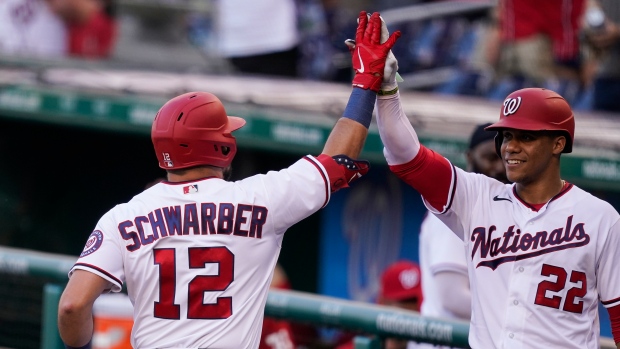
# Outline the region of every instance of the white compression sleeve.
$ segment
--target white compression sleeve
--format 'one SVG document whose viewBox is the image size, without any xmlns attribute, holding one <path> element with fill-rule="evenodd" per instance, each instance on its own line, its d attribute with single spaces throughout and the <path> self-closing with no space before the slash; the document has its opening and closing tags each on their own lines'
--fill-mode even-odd
<svg viewBox="0 0 620 349">
<path fill-rule="evenodd" d="M 400 95 L 398 91 L 395 94 L 387 96 L 377 96 L 377 123 L 381 139 L 384 145 L 384 155 L 389 165 L 397 165 L 406 163 L 412 160 L 418 154 L 420 147 L 420 143 L 416 133 L 404 112 L 400 100 Z"/>
<path fill-rule="evenodd" d="M 451 271 L 442 271 L 433 274 L 437 288 L 440 300 L 444 308 L 459 318 L 465 320 L 469 320 L 471 315 L 471 293 L 469 285 L 469 280 L 467 275 L 462 273 Z"/>
</svg>

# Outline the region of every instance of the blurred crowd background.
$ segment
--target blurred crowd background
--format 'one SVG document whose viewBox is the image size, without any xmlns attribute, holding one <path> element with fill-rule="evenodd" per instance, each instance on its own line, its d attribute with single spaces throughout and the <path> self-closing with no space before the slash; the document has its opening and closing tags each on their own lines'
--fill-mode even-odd
<svg viewBox="0 0 620 349">
<path fill-rule="evenodd" d="M 459 1 L 383 0 L 260 0 L 6 0 L 0 3 L 0 56 L 45 59 L 79 58 L 111 65 L 149 69 L 205 72 L 215 74 L 254 74 L 348 83 L 351 77 L 350 55 L 342 41 L 354 35 L 356 17 L 361 9 L 381 12 L 392 30 L 402 30 L 403 36 L 394 49 L 404 80 L 400 87 L 446 94 L 471 95 L 500 100 L 512 90 L 529 86 L 549 87 L 564 95 L 577 110 L 620 111 L 620 29 L 620 2 L 613 0 L 463 0 Z"/>
</svg>

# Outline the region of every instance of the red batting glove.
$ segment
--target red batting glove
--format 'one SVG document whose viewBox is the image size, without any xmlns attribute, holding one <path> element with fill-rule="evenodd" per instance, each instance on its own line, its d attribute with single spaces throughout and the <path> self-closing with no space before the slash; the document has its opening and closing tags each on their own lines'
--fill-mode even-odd
<svg viewBox="0 0 620 349">
<path fill-rule="evenodd" d="M 369 19 L 365 11 L 361 11 L 359 17 L 359 23 L 356 32 L 356 36 L 355 47 L 352 51 L 352 61 L 356 74 L 352 83 L 353 86 L 378 92 L 381 87 L 386 59 L 390 50 L 401 35 L 400 31 L 394 32 L 385 43 L 380 44 L 381 34 L 381 19 L 379 13 L 375 12 Z"/>
</svg>

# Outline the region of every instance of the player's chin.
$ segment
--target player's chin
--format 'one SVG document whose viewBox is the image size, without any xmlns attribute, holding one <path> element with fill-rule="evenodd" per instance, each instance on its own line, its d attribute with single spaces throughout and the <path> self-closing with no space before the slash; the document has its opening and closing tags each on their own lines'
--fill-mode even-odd
<svg viewBox="0 0 620 349">
<path fill-rule="evenodd" d="M 507 178 L 509 182 L 516 183 L 518 183 L 522 181 L 524 177 L 524 175 L 522 172 L 522 171 L 515 170 L 511 170 L 507 168 L 506 171 L 506 178 Z"/>
</svg>

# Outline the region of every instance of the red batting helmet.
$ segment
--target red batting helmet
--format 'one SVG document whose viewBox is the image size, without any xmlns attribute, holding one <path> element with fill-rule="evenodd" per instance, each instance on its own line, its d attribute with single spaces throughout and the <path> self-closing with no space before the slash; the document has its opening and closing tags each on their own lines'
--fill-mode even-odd
<svg viewBox="0 0 620 349">
<path fill-rule="evenodd" d="M 229 166 L 236 153 L 236 140 L 230 133 L 240 128 L 246 123 L 244 119 L 232 116 L 228 116 L 220 100 L 212 94 L 205 92 L 191 92 L 173 98 L 163 105 L 157 114 L 152 126 L 151 136 L 155 151 L 161 168 L 170 170 L 187 168 L 202 165 L 209 165 L 223 168 Z"/>
<path fill-rule="evenodd" d="M 547 89 L 539 88 L 525 88 L 511 93 L 504 101 L 500 114 L 500 120 L 485 129 L 498 131 L 495 141 L 497 154 L 501 156 L 500 148 L 503 141 L 503 137 L 501 130 L 506 128 L 519 130 L 540 131 L 546 130 L 553 131 L 562 131 L 567 138 L 563 153 L 571 153 L 573 144 L 575 124 L 573 113 L 567 101 L 561 96 L 555 92 Z"/>
</svg>

